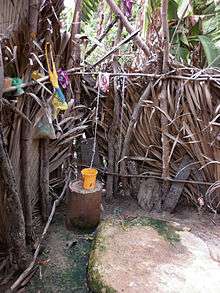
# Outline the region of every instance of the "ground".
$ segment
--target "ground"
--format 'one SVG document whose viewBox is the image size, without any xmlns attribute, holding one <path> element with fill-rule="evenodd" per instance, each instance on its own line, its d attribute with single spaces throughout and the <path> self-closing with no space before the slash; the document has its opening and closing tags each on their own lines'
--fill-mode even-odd
<svg viewBox="0 0 220 293">
<path fill-rule="evenodd" d="M 77 293 L 85 293 L 89 292 L 87 284 L 87 266 L 90 248 L 93 238 L 93 232 L 68 231 L 65 226 L 64 210 L 61 207 L 56 214 L 55 219 L 50 228 L 49 236 L 45 244 L 46 248 L 40 259 L 42 264 L 25 292 L 32 293 L 59 293 L 63 292 L 68 293 L 74 292 Z"/>
<path fill-rule="evenodd" d="M 53 292 L 78 292 L 83 293 L 89 292 L 87 281 L 87 270 L 88 258 L 91 245 L 92 234 L 82 233 L 78 233 L 66 230 L 64 217 L 65 213 L 65 208 L 60 208 L 55 216 L 55 220 L 51 226 L 49 236 L 46 243 L 46 249 L 41 258 L 43 260 L 41 268 L 41 276 L 38 269 L 33 280 L 27 290 L 27 292 L 35 292 L 39 293 L 46 292 L 48 293 Z M 213 215 L 208 213 L 200 215 L 194 210 L 184 209 L 173 215 L 161 214 L 148 214 L 139 208 L 136 201 L 120 198 L 109 204 L 103 203 L 104 209 L 102 217 L 104 219 L 114 218 L 120 220 L 134 219 L 138 216 L 147 216 L 155 218 L 161 218 L 180 223 L 181 230 L 184 227 L 191 229 L 192 232 L 206 242 L 212 249 L 212 257 L 216 260 L 220 260 L 219 253 L 219 217 L 215 219 L 216 225 L 213 224 Z M 68 244 L 78 239 L 78 244 L 68 248 Z"/>
<path fill-rule="evenodd" d="M 220 269 L 220 247 L 214 249 L 214 255 L 212 248 L 208 246 L 205 241 L 191 232 L 189 232 L 187 227 L 178 226 L 177 229 L 162 220 L 156 220 L 145 216 L 124 220 L 122 219 L 118 220 L 112 219 L 104 222 L 100 225 L 93 250 L 90 257 L 89 270 L 90 283 L 95 292 L 104 292 L 109 293 L 113 292 L 140 293 L 177 293 L 181 292 L 186 293 L 215 293 L 219 292 L 220 284 L 220 277 L 219 273 Z"/>
</svg>

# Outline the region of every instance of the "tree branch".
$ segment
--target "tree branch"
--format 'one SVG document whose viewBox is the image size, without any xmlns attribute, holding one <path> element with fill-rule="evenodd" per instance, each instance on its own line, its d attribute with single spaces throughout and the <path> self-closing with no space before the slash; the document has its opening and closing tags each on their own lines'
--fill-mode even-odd
<svg viewBox="0 0 220 293">
<path fill-rule="evenodd" d="M 106 1 L 111 8 L 114 12 L 120 19 L 128 32 L 131 34 L 134 32 L 134 29 L 126 17 L 117 5 L 114 0 L 106 0 Z M 135 39 L 138 46 L 143 50 L 144 54 L 148 57 L 150 54 L 150 52 L 148 48 L 143 40 L 140 36 L 136 36 Z"/>
</svg>

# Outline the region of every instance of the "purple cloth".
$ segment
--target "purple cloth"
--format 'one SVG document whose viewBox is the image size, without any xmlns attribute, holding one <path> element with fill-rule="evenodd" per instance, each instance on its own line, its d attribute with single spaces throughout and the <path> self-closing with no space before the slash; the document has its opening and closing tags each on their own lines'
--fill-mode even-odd
<svg viewBox="0 0 220 293">
<path fill-rule="evenodd" d="M 67 72 L 61 69 L 59 69 L 58 72 L 58 79 L 59 83 L 62 87 L 62 88 L 66 89 L 69 86 L 70 82 Z"/>
<path fill-rule="evenodd" d="M 132 11 L 133 1 L 131 0 L 123 0 L 123 4 L 125 8 L 125 14 L 127 17 L 131 17 L 132 15 Z"/>
</svg>

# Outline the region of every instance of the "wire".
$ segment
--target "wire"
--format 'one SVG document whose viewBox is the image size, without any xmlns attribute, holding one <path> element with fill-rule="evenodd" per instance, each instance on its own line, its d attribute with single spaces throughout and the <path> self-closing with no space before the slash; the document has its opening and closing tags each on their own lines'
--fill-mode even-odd
<svg viewBox="0 0 220 293">
<path fill-rule="evenodd" d="M 95 127 L 94 138 L 92 156 L 90 166 L 90 168 L 92 168 L 94 161 L 96 149 L 97 140 L 97 136 L 98 120 L 98 114 L 100 99 L 100 86 L 101 74 L 103 73 L 99 73 L 98 78 L 98 87 L 97 100 L 95 116 Z"/>
</svg>

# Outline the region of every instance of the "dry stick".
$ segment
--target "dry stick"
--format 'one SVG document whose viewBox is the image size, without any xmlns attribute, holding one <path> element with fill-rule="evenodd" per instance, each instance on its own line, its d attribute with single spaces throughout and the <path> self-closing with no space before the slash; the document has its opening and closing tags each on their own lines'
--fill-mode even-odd
<svg viewBox="0 0 220 293">
<path fill-rule="evenodd" d="M 164 74 L 155 74 L 141 73 L 143 72 L 137 73 L 138 72 L 134 73 L 119 72 L 117 73 L 109 73 L 111 77 L 117 76 L 124 77 L 122 76 L 133 77 L 147 77 L 153 79 L 161 78 L 162 79 L 177 79 L 181 80 L 198 81 L 219 81 L 220 83 L 220 75 L 209 75 L 211 76 L 205 75 L 200 75 L 200 78 L 193 78 L 187 75 L 187 76 Z M 97 75 L 101 72 L 96 71 L 92 71 L 88 72 L 82 71 L 78 72 L 76 71 L 82 69 L 80 68 L 75 68 L 75 67 L 65 71 L 68 73 L 72 75 Z M 49 80 L 49 76 L 45 76 L 35 81 L 32 81 L 21 84 L 21 88 L 24 88 L 39 84 Z M 18 88 L 15 86 L 13 86 L 3 90 L 3 93 L 6 93 L 11 92 L 16 90 Z"/>
<path fill-rule="evenodd" d="M 125 27 L 127 31 L 131 34 L 134 32 L 134 29 L 130 23 L 127 18 L 123 13 L 119 7 L 117 5 L 114 0 L 106 0 L 106 1 L 116 15 L 117 16 L 119 17 Z M 147 57 L 150 55 L 150 52 L 144 41 L 140 36 L 136 36 L 135 40 L 137 45 L 141 48 Z"/>
<path fill-rule="evenodd" d="M 4 67 L 2 55 L 1 42 L 0 43 L 0 100 L 1 102 L 3 92 L 4 84 Z M 1 109 L 0 110 L 2 110 L 2 106 L 0 104 Z"/>
<path fill-rule="evenodd" d="M 102 33 L 98 39 L 99 42 L 101 42 L 112 28 L 115 24 L 117 22 L 118 18 L 116 17 L 113 21 L 109 23 L 109 24 L 105 29 L 103 33 Z M 90 56 L 93 51 L 98 47 L 98 44 L 94 44 L 86 53 L 85 55 L 85 59 L 89 56 Z"/>
<path fill-rule="evenodd" d="M 71 35 L 69 43 L 67 61 L 67 68 L 76 67 L 80 67 L 81 53 L 80 43 L 80 39 L 75 37 L 77 36 L 75 35 L 80 34 L 81 22 L 81 18 L 82 0 L 76 0 L 75 3 L 74 15 L 73 18 L 71 30 Z M 74 92 L 76 101 L 80 101 L 81 86 L 80 81 L 81 83 L 81 79 L 80 75 L 76 75 L 74 78 Z M 68 88 L 67 92 L 67 96 L 71 98 L 71 88 Z"/>
<path fill-rule="evenodd" d="M 167 72 L 169 64 L 169 34 L 168 17 L 168 0 L 164 0 L 162 1 L 161 14 L 162 25 L 163 37 L 163 73 Z"/>
<path fill-rule="evenodd" d="M 119 123 L 120 107 L 120 101 L 117 89 L 117 82 L 115 78 L 114 81 L 114 94 L 115 92 L 114 104 L 113 115 L 111 124 L 109 129 L 108 136 L 108 170 L 111 172 L 116 171 L 117 174 L 118 166 L 114 163 L 118 160 L 117 155 L 117 146 L 118 148 L 117 141 L 118 138 L 117 133 L 117 128 Z M 108 176 L 107 177 L 106 185 L 107 197 L 108 199 L 112 199 L 114 194 L 115 188 L 118 184 L 117 185 L 118 178 L 114 178 L 114 177 L 110 175 Z M 115 71 L 116 69 L 116 61 L 113 61 L 113 67 Z"/>
<path fill-rule="evenodd" d="M 17 108 L 14 106 L 7 100 L 3 98 L 1 99 L 2 105 L 0 106 L 5 107 L 6 107 L 10 109 L 15 112 L 15 114 L 19 115 L 19 116 L 31 125 L 32 124 L 28 117 L 22 112 Z"/>
<path fill-rule="evenodd" d="M 33 268 L 36 262 L 40 249 L 41 244 L 44 239 L 47 232 L 50 224 L 52 220 L 55 213 L 56 208 L 60 203 L 64 197 L 66 190 L 68 186 L 70 178 L 66 182 L 64 187 L 60 196 L 57 200 L 54 201 L 53 206 L 51 210 L 51 212 L 47 222 L 45 226 L 39 242 L 37 247 L 35 251 L 33 260 L 28 267 L 19 277 L 14 283 L 11 287 L 10 289 L 13 291 L 19 287 L 19 286 L 28 275 Z"/>
<path fill-rule="evenodd" d="M 92 68 L 98 65 L 111 55 L 115 52 L 123 45 L 128 42 L 138 34 L 140 30 L 136 30 L 135 32 L 131 32 L 133 33 L 127 37 L 123 40 L 116 46 L 114 47 L 99 60 L 94 64 L 93 64 L 91 68 Z"/>
<path fill-rule="evenodd" d="M 121 40 L 123 29 L 123 24 L 121 20 L 119 18 L 118 23 L 118 27 L 115 42 L 114 40 L 114 45 L 117 45 Z M 122 11 L 123 13 L 125 12 L 124 9 L 124 3 L 120 0 L 118 3 L 119 7 Z M 119 52 L 118 50 L 117 55 Z"/>
<path fill-rule="evenodd" d="M 144 92 L 140 98 L 133 111 L 132 115 L 125 137 L 122 151 L 121 155 L 121 159 L 125 159 L 123 158 L 127 157 L 130 143 L 131 137 L 133 130 L 135 122 L 136 122 L 140 115 L 141 109 L 143 105 L 143 102 L 147 99 L 150 94 L 151 90 L 151 84 L 150 82 Z"/>
<path fill-rule="evenodd" d="M 49 76 L 44 76 L 46 77 L 43 77 L 35 81 L 36 80 L 28 82 L 27 82 L 20 85 L 21 88 L 23 88 L 39 84 L 40 83 L 42 83 L 48 80 L 49 80 Z M 15 86 L 13 86 L 3 90 L 3 93 L 7 93 L 13 91 L 14 91 L 18 88 Z M 72 68 L 68 70 L 67 69 L 67 73 L 71 73 L 81 69 L 82 68 L 76 68 L 74 67 Z"/>
<path fill-rule="evenodd" d="M 75 3 L 73 19 L 71 27 L 71 35 L 68 48 L 67 61 L 66 59 L 69 68 L 71 68 L 75 62 L 76 57 L 79 57 L 77 51 L 80 50 L 79 45 L 79 41 L 80 40 L 76 39 L 76 34 L 79 34 L 80 32 L 81 18 L 81 12 L 82 0 L 76 0 Z"/>
</svg>

